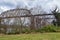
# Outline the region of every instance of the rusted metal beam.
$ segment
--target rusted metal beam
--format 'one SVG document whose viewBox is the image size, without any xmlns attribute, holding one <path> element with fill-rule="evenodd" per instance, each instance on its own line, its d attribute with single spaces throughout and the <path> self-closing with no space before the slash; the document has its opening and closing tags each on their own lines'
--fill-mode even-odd
<svg viewBox="0 0 60 40">
<path fill-rule="evenodd" d="M 37 16 L 43 16 L 54 15 L 52 14 L 37 14 L 35 15 L 28 15 L 16 16 L 11 16 L 7 17 L 9 16 L 4 17 L 0 17 L 1 18 L 3 19 L 8 18 L 17 18 L 26 17 Z M 48 17 L 47 19 L 49 19 Z M 52 17 L 51 19 L 53 19 Z"/>
</svg>

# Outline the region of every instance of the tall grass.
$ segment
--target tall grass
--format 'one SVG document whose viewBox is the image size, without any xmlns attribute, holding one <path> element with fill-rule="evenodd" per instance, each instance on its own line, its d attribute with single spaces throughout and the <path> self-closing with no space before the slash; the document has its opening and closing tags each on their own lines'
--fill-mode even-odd
<svg viewBox="0 0 60 40">
<path fill-rule="evenodd" d="M 50 32 L 60 32 L 60 27 L 56 26 L 52 25 L 54 24 L 48 24 L 50 25 L 46 25 L 41 27 L 37 29 L 30 30 L 30 28 L 22 28 L 21 33 L 20 30 L 14 29 L 9 32 L 5 33 L 8 34 L 15 34 L 26 33 L 30 33 L 34 32 L 32 33 L 36 32 L 34 33 L 41 32 L 39 33 Z"/>
</svg>

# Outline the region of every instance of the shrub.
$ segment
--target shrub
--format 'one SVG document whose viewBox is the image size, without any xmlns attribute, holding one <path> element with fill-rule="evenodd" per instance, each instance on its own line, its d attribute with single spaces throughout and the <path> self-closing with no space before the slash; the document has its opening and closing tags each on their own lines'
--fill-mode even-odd
<svg viewBox="0 0 60 40">
<path fill-rule="evenodd" d="M 22 31 L 22 33 L 30 33 L 32 31 L 28 28 L 24 28 Z"/>
<path fill-rule="evenodd" d="M 7 30 L 6 34 L 19 34 L 20 33 L 19 30 L 15 29 L 11 29 L 13 30 L 8 30 L 10 31 Z"/>
<path fill-rule="evenodd" d="M 37 32 L 56 32 L 57 28 L 56 26 L 52 25 L 47 25 L 43 27 L 42 27 L 37 30 Z"/>
<path fill-rule="evenodd" d="M 16 31 L 14 30 L 10 30 L 12 31 L 7 31 L 6 34 L 15 34 Z"/>
</svg>

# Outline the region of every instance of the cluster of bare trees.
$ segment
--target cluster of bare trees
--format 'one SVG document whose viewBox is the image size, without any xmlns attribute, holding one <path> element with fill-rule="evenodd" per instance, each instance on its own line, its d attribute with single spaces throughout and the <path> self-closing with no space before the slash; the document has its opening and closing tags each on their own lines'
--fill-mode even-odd
<svg viewBox="0 0 60 40">
<path fill-rule="evenodd" d="M 25 28 L 27 28 L 25 27 L 32 29 L 30 30 L 35 29 L 37 29 L 43 26 L 48 24 L 48 19 L 47 21 L 46 16 L 42 15 L 44 16 L 39 16 L 36 14 L 46 14 L 46 12 L 40 10 L 40 7 L 36 8 L 33 8 L 29 10 L 28 9 L 20 8 L 17 7 L 16 9 L 9 10 L 2 13 L 1 12 L 0 23 L 0 28 L 1 30 L 5 30 L 4 32 L 7 33 L 5 32 L 9 32 L 7 30 L 11 30 L 10 31 L 13 29 L 17 31 L 17 33 L 19 33 Z M 37 10 L 37 11 L 36 12 L 36 10 Z M 35 16 L 34 17 L 34 15 L 35 15 Z M 36 15 L 37 15 L 37 16 L 36 17 Z M 2 26 L 3 26 L 3 27 L 2 28 Z"/>
</svg>

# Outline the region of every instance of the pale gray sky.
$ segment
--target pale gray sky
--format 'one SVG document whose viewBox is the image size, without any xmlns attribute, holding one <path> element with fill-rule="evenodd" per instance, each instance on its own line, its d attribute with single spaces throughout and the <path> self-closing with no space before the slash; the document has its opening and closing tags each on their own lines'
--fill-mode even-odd
<svg viewBox="0 0 60 40">
<path fill-rule="evenodd" d="M 14 8 L 18 5 L 24 7 L 24 6 L 28 6 L 30 8 L 34 7 L 38 5 L 41 5 L 43 9 L 44 8 L 47 12 L 48 11 L 56 6 L 57 5 L 60 9 L 60 0 L 0 0 L 0 13 L 7 10 Z"/>
</svg>

